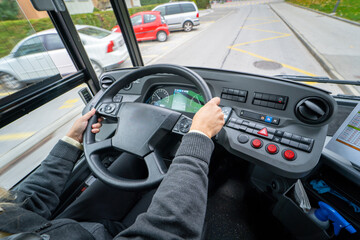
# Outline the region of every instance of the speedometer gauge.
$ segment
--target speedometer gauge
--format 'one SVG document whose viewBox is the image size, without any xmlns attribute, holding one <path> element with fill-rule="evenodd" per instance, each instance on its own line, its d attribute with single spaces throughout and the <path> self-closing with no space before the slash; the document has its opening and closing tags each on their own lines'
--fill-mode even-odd
<svg viewBox="0 0 360 240">
<path fill-rule="evenodd" d="M 169 93 L 164 89 L 160 88 L 155 91 L 154 92 L 151 97 L 152 102 L 157 102 L 162 101 L 160 102 L 164 104 L 169 102 Z"/>
</svg>

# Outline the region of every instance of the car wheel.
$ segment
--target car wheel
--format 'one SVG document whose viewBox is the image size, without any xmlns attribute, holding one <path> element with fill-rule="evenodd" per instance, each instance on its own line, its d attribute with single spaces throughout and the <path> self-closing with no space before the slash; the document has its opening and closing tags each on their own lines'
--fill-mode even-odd
<svg viewBox="0 0 360 240">
<path fill-rule="evenodd" d="M 186 21 L 183 26 L 184 31 L 186 32 L 190 32 L 193 28 L 193 23 L 189 21 Z"/>
<path fill-rule="evenodd" d="M 97 63 L 95 61 L 91 61 L 91 63 L 97 76 L 99 77 L 103 72 L 103 68 Z"/>
<path fill-rule="evenodd" d="M 19 81 L 16 77 L 10 74 L 6 73 L 0 73 L 0 82 L 6 89 L 13 90 L 22 88 L 25 85 Z"/>
<path fill-rule="evenodd" d="M 157 40 L 160 42 L 165 42 L 167 40 L 167 36 L 166 32 L 162 31 L 159 31 L 157 34 Z"/>
</svg>

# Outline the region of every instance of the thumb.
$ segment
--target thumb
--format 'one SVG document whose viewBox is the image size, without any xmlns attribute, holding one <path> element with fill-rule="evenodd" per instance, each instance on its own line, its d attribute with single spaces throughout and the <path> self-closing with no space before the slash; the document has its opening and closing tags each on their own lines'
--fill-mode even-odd
<svg viewBox="0 0 360 240">
<path fill-rule="evenodd" d="M 88 112 L 81 117 L 85 120 L 89 120 L 96 112 L 96 109 L 94 108 L 92 109 Z"/>
</svg>

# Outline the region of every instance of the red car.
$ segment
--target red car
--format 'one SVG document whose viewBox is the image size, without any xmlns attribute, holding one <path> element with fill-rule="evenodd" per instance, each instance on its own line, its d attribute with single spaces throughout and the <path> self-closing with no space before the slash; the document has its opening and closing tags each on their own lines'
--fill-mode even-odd
<svg viewBox="0 0 360 240">
<path fill-rule="evenodd" d="M 159 11 L 145 11 L 143 12 L 139 12 L 131 16 L 131 20 L 136 37 L 137 41 L 152 40 L 157 40 L 161 42 L 166 41 L 169 34 L 169 30 L 164 18 L 161 15 Z M 114 32 L 121 32 L 118 25 L 111 30 Z"/>
</svg>

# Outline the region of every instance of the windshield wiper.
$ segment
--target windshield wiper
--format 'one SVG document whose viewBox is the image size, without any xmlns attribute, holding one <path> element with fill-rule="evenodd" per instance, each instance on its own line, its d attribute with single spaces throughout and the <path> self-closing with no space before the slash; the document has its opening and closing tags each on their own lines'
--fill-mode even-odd
<svg viewBox="0 0 360 240">
<path fill-rule="evenodd" d="M 336 94 L 338 95 L 333 95 L 333 97 L 343 99 L 355 100 L 360 101 L 360 96 L 347 95 L 341 94 Z"/>
<path fill-rule="evenodd" d="M 329 83 L 338 84 L 349 85 L 353 85 L 360 86 L 360 81 L 356 80 L 333 80 L 327 77 L 318 77 L 308 76 L 290 75 L 275 75 L 275 77 L 285 79 L 296 81 L 307 82 Z"/>
</svg>

